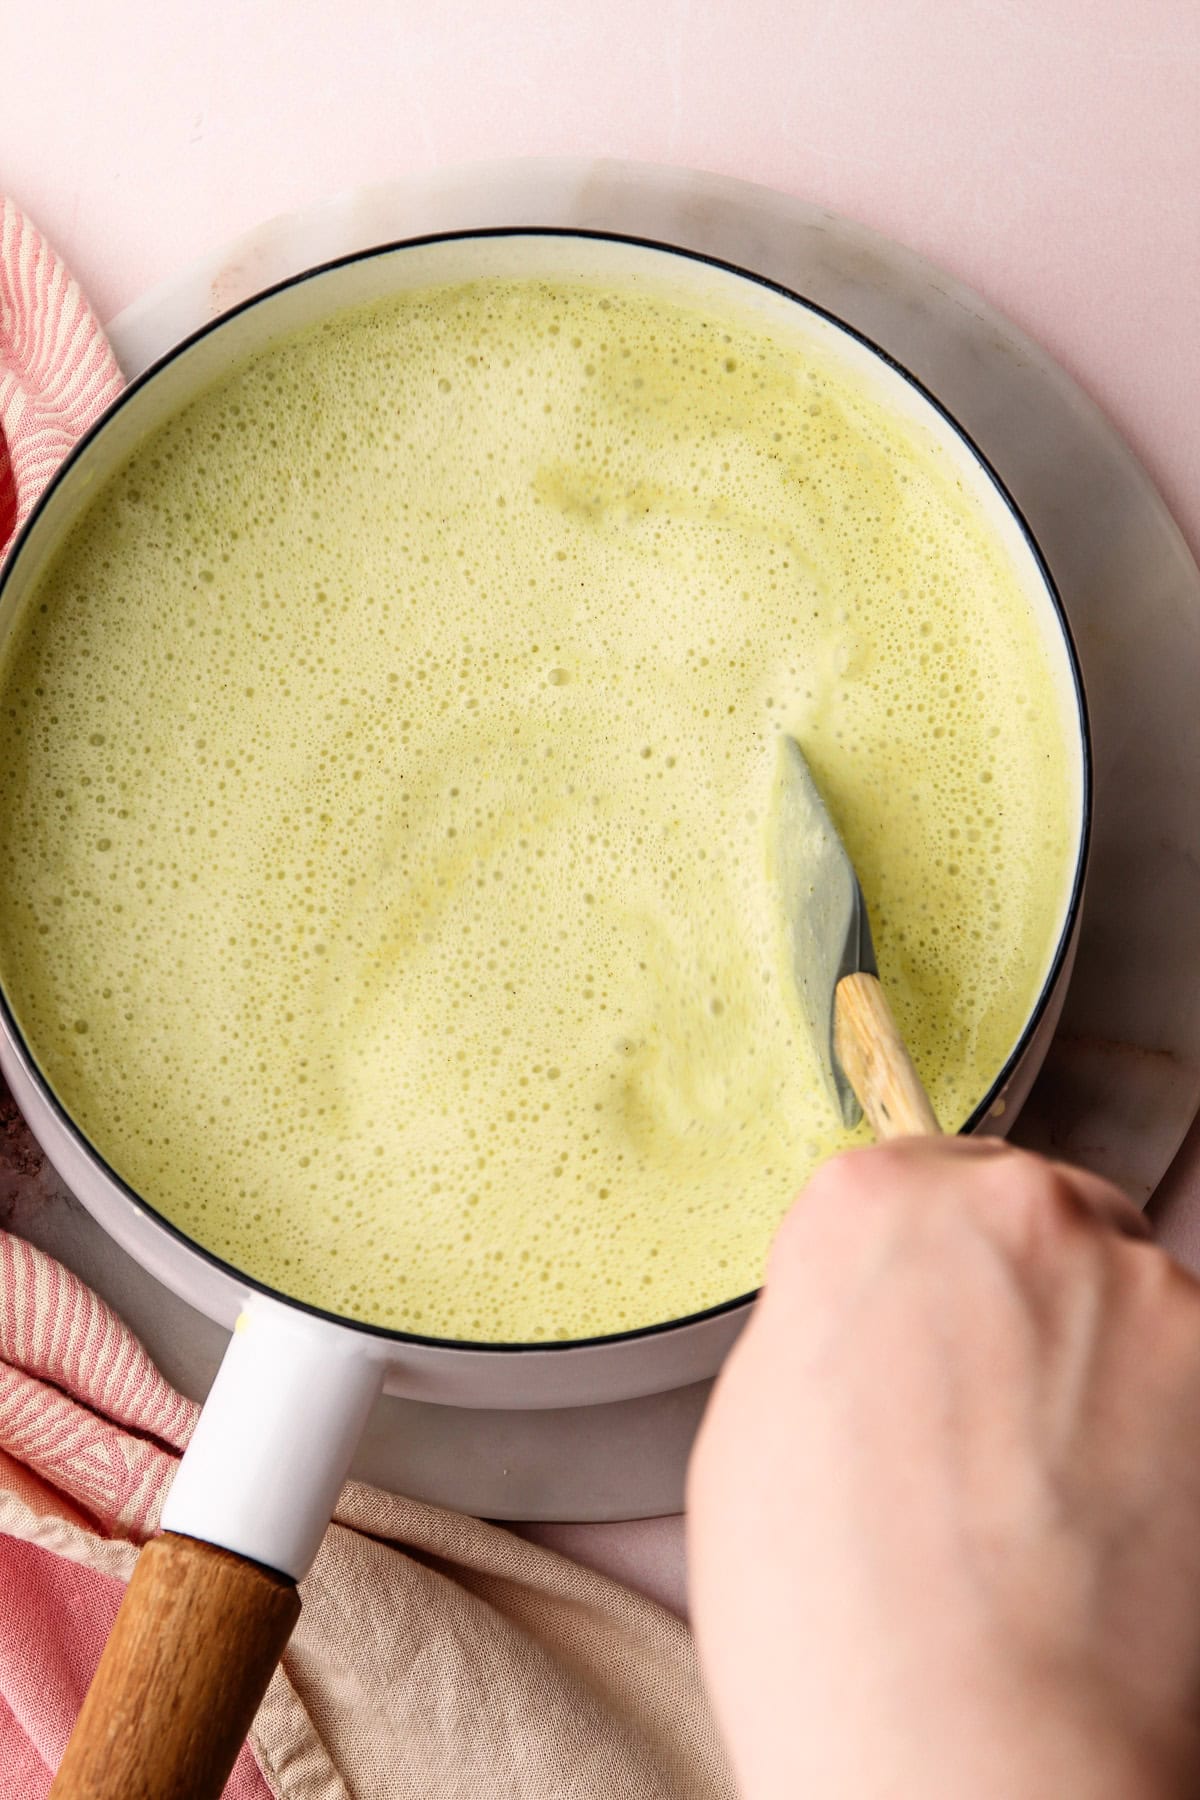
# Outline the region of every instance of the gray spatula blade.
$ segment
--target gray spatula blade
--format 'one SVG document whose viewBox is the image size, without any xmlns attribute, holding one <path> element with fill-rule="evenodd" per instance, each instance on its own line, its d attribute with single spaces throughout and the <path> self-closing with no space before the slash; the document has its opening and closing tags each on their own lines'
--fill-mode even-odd
<svg viewBox="0 0 1200 1800">
<path fill-rule="evenodd" d="M 860 971 L 878 974 L 866 907 L 857 875 L 821 796 L 800 746 L 791 738 L 782 739 L 774 835 L 775 871 L 787 917 L 796 989 L 825 1077 L 843 1122 L 851 1128 L 861 1120 L 861 1108 L 838 1063 L 834 1046 L 834 995 L 842 977 Z"/>
</svg>

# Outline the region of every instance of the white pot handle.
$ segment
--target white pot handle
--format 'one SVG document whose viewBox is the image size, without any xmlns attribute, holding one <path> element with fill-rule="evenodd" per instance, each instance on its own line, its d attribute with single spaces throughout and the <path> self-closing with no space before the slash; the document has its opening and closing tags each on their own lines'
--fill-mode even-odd
<svg viewBox="0 0 1200 1800">
<path fill-rule="evenodd" d="M 246 1304 L 166 1501 L 162 1532 L 143 1549 L 53 1785 L 52 1800 L 206 1800 L 218 1799 L 300 1611 L 296 1585 L 312 1565 L 369 1410 L 382 1385 L 383 1363 L 359 1334 L 257 1295 Z"/>
<path fill-rule="evenodd" d="M 384 1364 L 377 1351 L 361 1335 L 265 1296 L 253 1295 L 245 1305 L 166 1500 L 161 1521 L 164 1530 L 194 1537 L 301 1581 L 313 1563 L 369 1412 L 382 1387 Z"/>
</svg>

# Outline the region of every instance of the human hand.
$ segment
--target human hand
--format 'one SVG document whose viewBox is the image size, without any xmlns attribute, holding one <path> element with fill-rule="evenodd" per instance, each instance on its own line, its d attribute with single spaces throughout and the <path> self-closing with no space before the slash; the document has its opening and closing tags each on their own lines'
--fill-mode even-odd
<svg viewBox="0 0 1200 1800">
<path fill-rule="evenodd" d="M 688 1507 L 693 1618 L 703 1663 L 745 1800 L 939 1800 L 1160 1800 L 1200 1792 L 1200 1285 L 1142 1236 L 1141 1216 L 1107 1183 L 992 1141 L 905 1141 L 836 1158 L 822 1168 L 783 1224 L 771 1257 L 764 1293 L 716 1388 L 692 1461 Z"/>
</svg>

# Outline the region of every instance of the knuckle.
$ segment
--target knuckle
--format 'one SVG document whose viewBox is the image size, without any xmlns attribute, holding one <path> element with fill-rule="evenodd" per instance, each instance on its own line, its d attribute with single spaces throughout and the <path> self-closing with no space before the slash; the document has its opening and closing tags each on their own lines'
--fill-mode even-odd
<svg viewBox="0 0 1200 1800">
<path fill-rule="evenodd" d="M 1152 1318 L 1168 1326 L 1178 1325 L 1187 1334 L 1195 1336 L 1196 1345 L 1200 1349 L 1200 1282 L 1162 1247 L 1151 1242 L 1123 1240 L 1120 1245 L 1120 1278 L 1133 1303 Z"/>
<path fill-rule="evenodd" d="M 1110 1291 L 1112 1310 L 1122 1321 L 1129 1341 L 1137 1347 L 1138 1358 L 1160 1391 L 1169 1394 L 1183 1391 L 1193 1396 L 1192 1404 L 1200 1402 L 1200 1281 L 1162 1249 L 1150 1243 L 1127 1241 L 1121 1243 L 1116 1273 Z"/>
<path fill-rule="evenodd" d="M 856 1149 L 833 1156 L 816 1171 L 794 1201 L 776 1234 L 768 1262 L 768 1279 L 799 1264 L 807 1265 L 816 1257 L 826 1256 L 833 1246 L 860 1241 L 863 1232 L 871 1229 L 888 1186 L 886 1166 L 870 1150 Z"/>
<path fill-rule="evenodd" d="M 879 1145 L 849 1150 L 830 1158 L 815 1174 L 802 1194 L 800 1209 L 809 1219 L 831 1219 L 847 1225 L 872 1227 L 881 1215 L 894 1213 L 904 1200 L 915 1193 L 911 1162 L 897 1146 Z"/>
<path fill-rule="evenodd" d="M 846 1201 L 869 1200 L 877 1188 L 877 1176 L 883 1173 L 883 1164 L 887 1154 L 886 1148 L 875 1146 L 843 1151 L 831 1157 L 820 1166 L 811 1178 L 806 1191 L 813 1199 L 838 1203 Z"/>
<path fill-rule="evenodd" d="M 998 1161 L 986 1171 L 985 1202 L 1010 1234 L 1015 1234 L 1024 1246 L 1073 1237 L 1091 1218 L 1065 1170 L 1027 1153 L 1014 1150 L 1010 1156 Z"/>
<path fill-rule="evenodd" d="M 794 1270 L 798 1263 L 829 1265 L 859 1256 L 873 1243 L 935 1229 L 937 1220 L 950 1210 L 941 1168 L 910 1144 L 897 1143 L 857 1148 L 834 1155 L 814 1173 L 786 1216 L 775 1239 L 768 1265 L 768 1278 Z"/>
</svg>

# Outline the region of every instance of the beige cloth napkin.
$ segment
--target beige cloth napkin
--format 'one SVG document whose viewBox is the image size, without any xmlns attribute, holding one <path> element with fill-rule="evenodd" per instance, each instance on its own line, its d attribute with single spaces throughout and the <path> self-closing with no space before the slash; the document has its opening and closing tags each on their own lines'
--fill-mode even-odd
<svg viewBox="0 0 1200 1800">
<path fill-rule="evenodd" d="M 288 1693 L 275 1685 L 256 1727 L 265 1754 L 305 1752 L 291 1734 L 298 1699 L 334 1766 L 353 1772 L 346 1791 L 357 1796 L 508 1796 L 694 1800 L 733 1793 L 701 1689 L 690 1638 L 680 1622 L 627 1589 L 496 1528 L 352 1486 L 305 1592 L 305 1619 L 287 1664 Z M 359 1652 L 338 1679 L 329 1651 L 339 1642 Z M 343 1788 L 316 1784 L 293 1791 L 332 1800 Z M 371 1646 L 370 1674 L 362 1668 L 363 1629 Z"/>
</svg>

